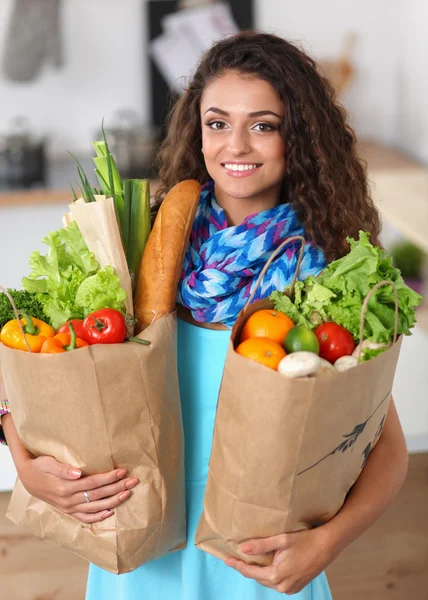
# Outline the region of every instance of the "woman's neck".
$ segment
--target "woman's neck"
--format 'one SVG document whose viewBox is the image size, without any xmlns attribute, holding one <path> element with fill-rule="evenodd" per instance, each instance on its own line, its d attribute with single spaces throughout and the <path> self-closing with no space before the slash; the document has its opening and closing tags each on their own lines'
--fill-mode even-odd
<svg viewBox="0 0 428 600">
<path fill-rule="evenodd" d="M 277 188 L 269 190 L 258 196 L 242 198 L 238 198 L 232 197 L 215 187 L 214 192 L 214 196 L 218 205 L 224 210 L 227 220 L 229 226 L 235 226 L 241 224 L 248 216 L 274 207 L 278 205 L 280 201 L 280 190 Z"/>
</svg>

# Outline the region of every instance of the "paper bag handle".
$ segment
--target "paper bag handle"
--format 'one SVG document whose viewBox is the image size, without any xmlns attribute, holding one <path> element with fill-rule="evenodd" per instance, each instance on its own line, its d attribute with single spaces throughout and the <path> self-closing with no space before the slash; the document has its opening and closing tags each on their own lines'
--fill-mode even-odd
<svg viewBox="0 0 428 600">
<path fill-rule="evenodd" d="M 0 290 L 1 290 L 5 293 L 11 304 L 15 315 L 22 335 L 25 343 L 29 352 L 31 353 L 32 352 L 27 340 L 26 337 L 25 333 L 23 329 L 18 311 L 16 306 L 12 297 L 9 293 L 4 287 L 0 285 Z"/>
<path fill-rule="evenodd" d="M 381 287 L 385 285 L 391 285 L 393 289 L 395 302 L 394 332 L 393 341 L 393 345 L 396 342 L 398 333 L 398 295 L 397 290 L 395 285 L 392 281 L 388 280 L 384 280 L 376 284 L 370 291 L 365 298 L 363 304 L 361 312 L 360 324 L 359 339 L 360 341 L 357 358 L 360 363 L 360 359 L 362 350 L 362 343 L 364 331 L 364 327 L 365 319 L 369 301 L 376 291 Z"/>
<path fill-rule="evenodd" d="M 273 252 L 267 261 L 262 270 L 257 280 L 253 290 L 249 297 L 244 308 L 245 311 L 251 303 L 253 299 L 256 292 L 257 291 L 266 272 L 269 267 L 274 259 L 282 249 L 292 241 L 300 240 L 302 243 L 299 255 L 299 258 L 291 285 L 291 296 L 294 292 L 294 286 L 296 282 L 302 260 L 303 260 L 303 255 L 306 242 L 303 236 L 297 235 L 296 236 L 292 236 L 283 241 Z"/>
</svg>

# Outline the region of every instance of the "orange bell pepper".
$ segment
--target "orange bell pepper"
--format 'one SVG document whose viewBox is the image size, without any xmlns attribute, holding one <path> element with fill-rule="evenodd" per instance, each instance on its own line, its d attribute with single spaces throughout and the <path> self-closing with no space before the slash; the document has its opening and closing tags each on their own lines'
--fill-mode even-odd
<svg viewBox="0 0 428 600">
<path fill-rule="evenodd" d="M 73 325 L 69 323 L 70 332 L 66 332 L 58 333 L 54 336 L 45 340 L 40 351 L 41 353 L 56 354 L 62 353 L 90 345 L 86 341 L 76 337 L 76 334 Z"/>
<path fill-rule="evenodd" d="M 47 339 L 52 338 L 55 334 L 54 329 L 46 323 L 38 319 L 32 317 L 22 312 L 23 318 L 19 320 L 23 328 L 25 336 L 31 351 L 36 353 L 40 352 L 42 346 Z M 0 341 L 6 346 L 24 351 L 28 351 L 28 349 L 20 329 L 18 320 L 14 319 L 6 323 L 1 330 L 0 337 Z"/>
</svg>

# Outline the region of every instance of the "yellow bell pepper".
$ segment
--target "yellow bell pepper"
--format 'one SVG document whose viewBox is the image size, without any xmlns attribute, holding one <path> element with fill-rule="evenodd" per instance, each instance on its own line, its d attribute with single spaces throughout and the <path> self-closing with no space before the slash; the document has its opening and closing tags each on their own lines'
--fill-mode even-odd
<svg viewBox="0 0 428 600">
<path fill-rule="evenodd" d="M 23 327 L 25 333 L 25 337 L 32 352 L 38 353 L 46 339 L 55 336 L 55 331 L 51 326 L 40 320 L 32 317 L 22 312 L 23 318 L 19 320 Z M 0 341 L 6 346 L 24 351 L 28 351 L 28 349 L 18 323 L 17 318 L 6 323 L 1 330 L 0 337 Z"/>
</svg>

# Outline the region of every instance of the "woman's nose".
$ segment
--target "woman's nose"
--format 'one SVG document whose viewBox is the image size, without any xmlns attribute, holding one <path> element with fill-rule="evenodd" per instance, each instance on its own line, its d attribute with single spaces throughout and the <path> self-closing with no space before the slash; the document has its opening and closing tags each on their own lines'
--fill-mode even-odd
<svg viewBox="0 0 428 600">
<path fill-rule="evenodd" d="M 235 129 L 231 134 L 229 138 L 229 151 L 235 155 L 243 154 L 249 151 L 250 147 L 248 136 L 246 132 L 240 129 Z"/>
</svg>

